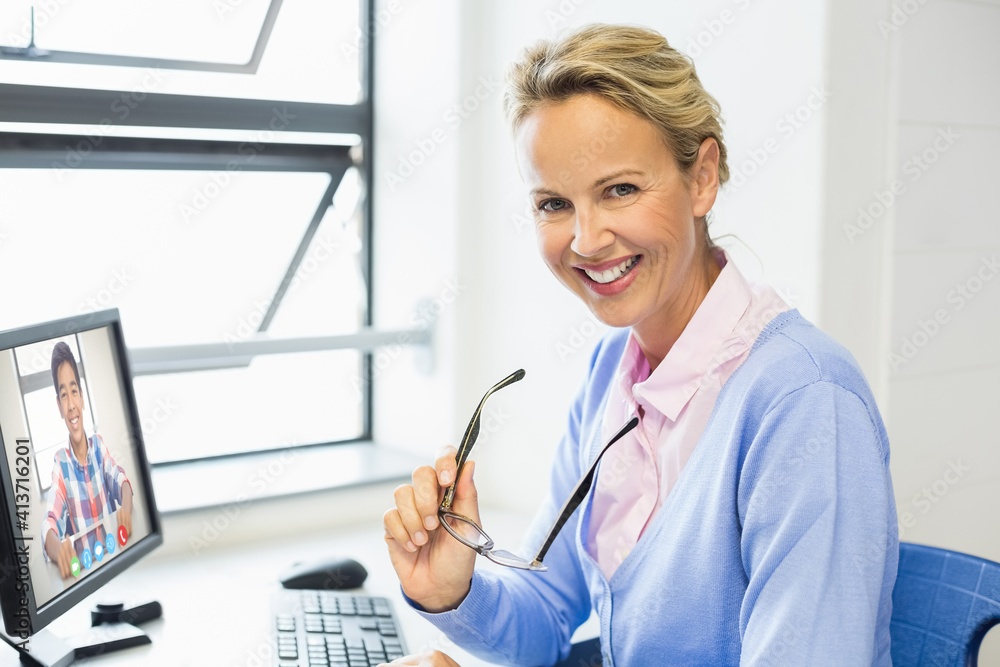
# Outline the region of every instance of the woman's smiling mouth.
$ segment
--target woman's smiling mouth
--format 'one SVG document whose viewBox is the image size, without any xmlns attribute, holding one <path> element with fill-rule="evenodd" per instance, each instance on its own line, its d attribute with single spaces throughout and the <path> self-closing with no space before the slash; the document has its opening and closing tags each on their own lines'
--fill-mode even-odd
<svg viewBox="0 0 1000 667">
<path fill-rule="evenodd" d="M 616 262 L 590 267 L 579 266 L 575 267 L 584 277 L 584 283 L 594 292 L 602 296 L 613 296 L 623 291 L 629 286 L 636 276 L 635 268 L 639 265 L 642 259 L 642 255 L 635 255 Z"/>
</svg>

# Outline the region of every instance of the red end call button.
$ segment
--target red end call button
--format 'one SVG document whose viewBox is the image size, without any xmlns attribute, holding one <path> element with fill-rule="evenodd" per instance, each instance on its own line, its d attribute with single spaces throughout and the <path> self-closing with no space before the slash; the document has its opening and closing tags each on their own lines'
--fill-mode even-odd
<svg viewBox="0 0 1000 667">
<path fill-rule="evenodd" d="M 118 529 L 118 539 L 121 546 L 123 547 L 127 544 L 128 536 L 125 526 L 121 525 Z"/>
</svg>

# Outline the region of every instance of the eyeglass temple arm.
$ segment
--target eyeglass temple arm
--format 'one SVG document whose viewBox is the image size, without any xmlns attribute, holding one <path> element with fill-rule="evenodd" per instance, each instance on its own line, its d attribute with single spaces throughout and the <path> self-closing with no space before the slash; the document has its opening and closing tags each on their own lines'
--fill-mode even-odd
<svg viewBox="0 0 1000 667">
<path fill-rule="evenodd" d="M 456 455 L 456 462 L 457 466 L 454 482 L 447 488 L 439 509 L 449 510 L 452 504 L 458 481 L 461 477 L 464 466 L 479 433 L 479 424 L 481 413 L 487 399 L 495 392 L 524 378 L 525 374 L 524 369 L 519 369 L 496 384 L 488 390 L 480 402 L 467 427 L 461 444 Z"/>
<path fill-rule="evenodd" d="M 637 426 L 639 422 L 638 417 L 633 416 L 604 446 L 591 464 L 585 475 L 578 483 L 573 492 L 560 511 L 555 522 L 548 532 L 544 542 L 534 557 L 533 564 L 537 565 L 541 563 L 545 555 L 564 525 L 586 497 L 591 487 L 597 465 L 606 451 L 626 434 Z"/>
</svg>

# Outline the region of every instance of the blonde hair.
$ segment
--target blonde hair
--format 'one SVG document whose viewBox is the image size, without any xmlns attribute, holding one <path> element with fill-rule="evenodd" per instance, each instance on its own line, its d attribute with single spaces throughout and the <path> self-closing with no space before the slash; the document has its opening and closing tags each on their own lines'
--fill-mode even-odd
<svg viewBox="0 0 1000 667">
<path fill-rule="evenodd" d="M 719 145 L 719 185 L 728 181 L 727 151 L 723 142 L 721 112 L 717 101 L 703 88 L 691 60 L 670 46 L 662 35 L 652 30 L 638 27 L 598 24 L 591 24 L 557 41 L 543 41 L 526 49 L 508 69 L 503 103 L 505 116 L 513 132 L 525 118 L 544 104 L 561 102 L 579 94 L 593 94 L 649 121 L 656 127 L 685 177 L 697 159 L 702 142 L 707 138 L 713 137 Z"/>
</svg>

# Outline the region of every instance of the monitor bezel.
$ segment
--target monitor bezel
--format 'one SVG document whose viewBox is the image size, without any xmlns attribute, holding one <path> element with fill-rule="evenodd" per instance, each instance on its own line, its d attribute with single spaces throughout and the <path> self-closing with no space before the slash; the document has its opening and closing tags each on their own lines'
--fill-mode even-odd
<svg viewBox="0 0 1000 667">
<path fill-rule="evenodd" d="M 117 355 L 119 380 L 123 391 L 124 409 L 129 420 L 137 470 L 143 485 L 150 532 L 119 555 L 72 586 L 57 594 L 38 609 L 32 588 L 27 604 L 30 634 L 34 634 L 59 617 L 158 546 L 163 542 L 161 519 L 155 500 L 150 468 L 136 403 L 129 360 L 118 309 L 110 309 L 0 332 L 0 351 L 104 327 L 111 328 L 113 351 Z M 13 576 L 0 576 L 0 604 L 7 634 L 13 637 L 19 636 L 18 622 L 21 596 L 17 589 L 18 569 L 16 547 L 21 543 L 14 526 L 15 492 L 8 458 L 5 454 L 0 459 L 0 561 L 1 573 L 14 573 Z M 40 548 L 29 551 L 29 558 L 43 558 L 40 540 L 34 539 L 31 544 Z M 6 444 L 0 429 L 0 448 L 6 453 Z"/>
</svg>

